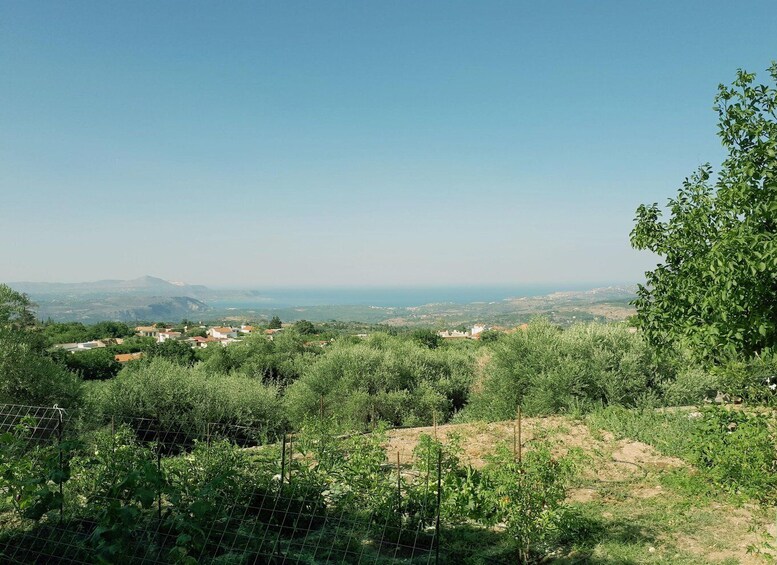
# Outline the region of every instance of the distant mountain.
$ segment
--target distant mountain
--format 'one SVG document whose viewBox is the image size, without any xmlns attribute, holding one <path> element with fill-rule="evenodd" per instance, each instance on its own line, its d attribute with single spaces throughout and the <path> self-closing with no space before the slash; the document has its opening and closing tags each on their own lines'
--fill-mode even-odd
<svg viewBox="0 0 777 565">
<path fill-rule="evenodd" d="M 172 282 L 152 276 L 145 276 L 130 280 L 104 280 L 91 282 L 67 283 L 23 282 L 7 283 L 15 290 L 26 293 L 32 297 L 47 295 L 99 295 L 122 294 L 135 294 L 174 297 L 186 296 L 198 298 L 206 296 L 209 291 L 207 287 L 200 285 L 191 285 L 179 282 Z"/>
<path fill-rule="evenodd" d="M 105 320 L 130 322 L 141 320 L 153 322 L 164 321 L 176 321 L 186 318 L 200 319 L 212 309 L 202 301 L 189 297 L 165 297 L 128 294 L 122 295 L 118 294 L 99 297 L 91 295 L 64 297 L 53 295 L 39 295 L 34 298 L 37 305 L 37 314 L 40 319 L 51 319 L 55 321 L 79 321 L 85 323 L 93 323 Z"/>
<path fill-rule="evenodd" d="M 156 321 L 175 321 L 185 318 L 194 318 L 212 309 L 204 302 L 212 293 L 206 286 L 167 281 L 158 277 L 144 276 L 133 280 L 106 280 L 76 283 L 55 283 L 27 282 L 7 283 L 15 290 L 26 293 L 37 305 L 38 316 L 43 319 L 50 318 L 57 321 L 78 321 L 89 323 L 104 320 L 131 321 L 139 320 Z"/>
<path fill-rule="evenodd" d="M 155 297 L 145 304 L 125 307 L 117 305 L 115 310 L 104 310 L 103 314 L 98 315 L 93 309 L 88 314 L 97 319 L 110 319 L 124 321 L 146 320 L 151 321 L 175 321 L 187 318 L 197 317 L 198 314 L 202 314 L 210 310 L 206 304 L 198 300 L 188 297 Z"/>
</svg>

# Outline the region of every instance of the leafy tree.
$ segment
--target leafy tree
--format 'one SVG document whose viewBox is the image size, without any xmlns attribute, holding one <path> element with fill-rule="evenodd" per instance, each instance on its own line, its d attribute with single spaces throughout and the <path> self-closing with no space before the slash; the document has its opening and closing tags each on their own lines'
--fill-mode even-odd
<svg viewBox="0 0 777 565">
<path fill-rule="evenodd" d="M 40 333 L 34 331 L 33 326 L 35 318 L 32 308 L 32 304 L 26 296 L 13 290 L 6 285 L 0 284 L 0 403 L 9 403 L 43 405 L 51 405 L 55 403 L 65 406 L 71 406 L 76 403 L 80 395 L 80 383 L 78 378 L 48 356 L 45 350 L 45 343 Z"/>
<path fill-rule="evenodd" d="M 196 354 L 193 348 L 187 343 L 183 341 L 171 340 L 167 340 L 161 343 L 155 343 L 145 350 L 147 358 L 161 357 L 182 365 L 192 366 L 196 361 Z"/>
<path fill-rule="evenodd" d="M 309 321 L 305 320 L 300 320 L 294 324 L 294 329 L 302 335 L 311 335 L 316 333 L 316 329 L 313 323 Z"/>
<path fill-rule="evenodd" d="M 282 322 L 278 315 L 274 315 L 268 324 L 268 329 L 278 329 L 282 328 Z"/>
<path fill-rule="evenodd" d="M 646 275 L 646 284 L 639 286 L 636 304 L 639 324 L 651 342 L 660 345 L 685 341 L 701 356 L 714 361 L 733 355 L 749 356 L 777 346 L 777 89 L 772 85 L 755 85 L 755 75 L 740 70 L 732 86 L 720 85 L 714 104 L 719 116 L 719 136 L 728 153 L 715 180 L 710 165 L 704 165 L 684 182 L 676 197 L 669 200 L 669 219 L 664 221 L 658 204 L 639 206 L 631 240 L 633 247 L 654 252 L 664 261 Z M 768 69 L 773 82 L 777 82 L 777 62 Z"/>
<path fill-rule="evenodd" d="M 270 341 L 264 335 L 254 335 L 228 347 L 210 347 L 205 350 L 204 370 L 211 374 L 238 372 L 269 383 L 285 385 L 297 379 L 309 356 L 313 356 L 315 351 L 307 352 L 303 344 L 304 340 L 297 332 L 283 332 Z"/>
<path fill-rule="evenodd" d="M 495 342 L 499 340 L 501 336 L 506 335 L 501 332 L 494 330 L 484 330 L 480 335 L 480 341 L 483 343 L 491 343 Z"/>
<path fill-rule="evenodd" d="M 48 344 L 51 345 L 63 343 L 70 343 L 88 341 L 90 338 L 89 331 L 85 325 L 79 322 L 65 322 L 61 323 L 53 322 L 49 320 L 43 324 L 41 330 Z"/>
<path fill-rule="evenodd" d="M 97 379 L 102 380 L 113 378 L 121 368 L 121 364 L 115 360 L 115 354 L 113 350 L 109 348 L 98 348 L 94 349 L 65 355 L 65 364 L 71 370 L 81 375 L 84 380 L 93 380 Z"/>
<path fill-rule="evenodd" d="M 0 325 L 15 329 L 30 329 L 35 323 L 35 316 L 33 312 L 34 305 L 30 300 L 26 294 L 16 292 L 12 288 L 5 284 L 0 284 Z"/>
<path fill-rule="evenodd" d="M 443 338 L 439 336 L 436 332 L 430 329 L 417 329 L 412 332 L 412 338 L 422 345 L 430 349 L 435 349 L 441 345 L 443 341 Z"/>
<path fill-rule="evenodd" d="M 95 324 L 89 329 L 90 339 L 113 338 L 121 338 L 133 336 L 136 331 L 125 323 L 112 321 L 103 321 Z"/>
</svg>

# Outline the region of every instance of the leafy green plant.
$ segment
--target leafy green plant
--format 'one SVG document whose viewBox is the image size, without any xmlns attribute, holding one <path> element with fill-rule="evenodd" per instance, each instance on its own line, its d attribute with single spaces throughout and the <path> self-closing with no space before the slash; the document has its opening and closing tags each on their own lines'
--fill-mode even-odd
<svg viewBox="0 0 777 565">
<path fill-rule="evenodd" d="M 731 410 L 720 407 L 712 407 L 704 410 L 699 425 L 690 438 L 695 463 L 712 482 L 730 491 L 740 492 L 752 497 L 763 499 L 774 499 L 777 487 L 777 450 L 774 433 L 774 416 L 763 413 L 751 413 L 740 410 Z"/>
<path fill-rule="evenodd" d="M 89 538 L 97 559 L 102 563 L 121 563 L 127 561 L 133 546 L 133 533 L 143 520 L 144 512 L 150 509 L 164 485 L 164 476 L 157 467 L 156 456 L 153 446 L 143 446 L 138 443 L 132 430 L 127 426 L 121 426 L 115 433 L 101 432 L 96 435 L 92 446 L 72 461 L 72 479 L 69 485 L 70 495 L 85 502 L 79 512 L 95 521 L 95 526 Z"/>
<path fill-rule="evenodd" d="M 13 431 L 0 434 L 0 493 L 4 493 L 5 503 L 13 507 L 19 517 L 38 521 L 49 512 L 60 508 L 63 501 L 60 486 L 69 479 L 69 467 L 67 463 L 71 452 L 76 448 L 76 442 L 69 441 L 52 444 L 36 444 L 30 437 L 32 432 L 36 427 L 36 421 L 30 417 L 22 419 Z"/>
<path fill-rule="evenodd" d="M 716 372 L 720 383 L 720 389 L 733 397 L 739 397 L 749 403 L 774 404 L 777 399 L 777 395 L 771 387 L 777 383 L 777 356 L 771 351 L 765 351 L 747 360 L 731 360 L 717 368 Z"/>
<path fill-rule="evenodd" d="M 239 525 L 234 518 L 233 508 L 243 508 L 236 516 L 244 516 L 257 487 L 257 473 L 253 471 L 251 462 L 245 451 L 221 439 L 210 444 L 198 443 L 190 453 L 165 461 L 166 482 L 165 493 L 167 504 L 164 517 L 166 527 L 176 539 L 175 547 L 171 549 L 170 556 L 173 561 L 181 563 L 196 562 L 192 556 L 201 555 L 207 546 L 213 553 L 219 553 L 218 542 L 226 532 L 237 531 Z M 216 532 L 219 539 L 215 539 L 211 532 Z"/>
<path fill-rule="evenodd" d="M 498 450 L 483 470 L 483 480 L 485 487 L 482 491 L 486 508 L 485 517 L 493 523 L 501 523 L 516 541 L 518 562 L 528 563 L 534 556 L 543 552 L 559 534 L 564 515 L 565 482 L 570 470 L 567 462 L 553 457 L 548 446 L 539 445 L 525 454 L 521 462 L 514 461 L 512 452 L 505 447 Z"/>
<path fill-rule="evenodd" d="M 774 273 L 777 269 L 777 240 L 774 236 L 777 213 L 777 193 L 774 189 L 777 176 L 777 117 L 775 113 L 777 102 L 777 62 L 768 69 L 772 84 L 755 84 L 755 74 L 739 70 L 732 86 L 720 85 L 714 102 L 719 118 L 719 136 L 728 155 L 715 177 L 711 165 L 705 165 L 684 181 L 675 198 L 668 200 L 669 218 L 665 222 L 658 204 L 640 205 L 631 238 L 633 247 L 651 251 L 662 257 L 663 262 L 647 274 L 646 284 L 639 286 L 636 302 L 639 325 L 649 340 L 658 346 L 678 342 L 689 343 L 699 358 L 715 361 L 738 355 L 749 357 L 777 344 L 777 303 L 774 299 Z"/>
</svg>

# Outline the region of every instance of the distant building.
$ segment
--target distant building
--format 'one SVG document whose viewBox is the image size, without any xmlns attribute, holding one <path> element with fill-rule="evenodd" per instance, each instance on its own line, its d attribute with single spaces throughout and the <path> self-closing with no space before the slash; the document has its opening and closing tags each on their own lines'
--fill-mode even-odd
<svg viewBox="0 0 777 565">
<path fill-rule="evenodd" d="M 452 330 L 450 331 L 446 330 L 437 332 L 438 336 L 444 339 L 468 339 L 471 337 L 469 332 L 456 330 Z"/>
<path fill-rule="evenodd" d="M 135 328 L 137 336 L 144 337 L 150 337 L 157 338 L 160 331 L 159 328 L 152 326 L 139 326 Z"/>
<path fill-rule="evenodd" d="M 143 352 L 138 352 L 134 353 L 118 354 L 113 357 L 118 362 L 123 364 L 131 361 L 139 359 L 143 357 Z"/>
<path fill-rule="evenodd" d="M 208 336 L 218 339 L 222 339 L 235 338 L 238 336 L 238 331 L 233 328 L 227 327 L 212 327 L 207 330 Z"/>
<path fill-rule="evenodd" d="M 169 331 L 165 330 L 158 333 L 157 339 L 158 343 L 163 343 L 169 340 L 179 340 L 183 337 L 181 332 Z"/>
<path fill-rule="evenodd" d="M 470 334 L 473 340 L 474 339 L 478 339 L 480 338 L 480 334 L 490 328 L 482 324 L 475 324 L 472 328 Z"/>
<path fill-rule="evenodd" d="M 241 325 L 240 332 L 246 334 L 250 334 L 254 331 L 254 327 L 249 325 Z"/>
<path fill-rule="evenodd" d="M 71 353 L 99 348 L 103 348 L 107 346 L 102 340 L 95 340 L 93 341 L 77 343 L 71 343 L 57 344 L 53 346 L 56 348 L 61 349 Z"/>
</svg>

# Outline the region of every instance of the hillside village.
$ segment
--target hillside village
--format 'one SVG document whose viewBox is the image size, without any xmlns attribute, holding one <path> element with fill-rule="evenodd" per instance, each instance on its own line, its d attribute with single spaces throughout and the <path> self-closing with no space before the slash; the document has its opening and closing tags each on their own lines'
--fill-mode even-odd
<svg viewBox="0 0 777 565">
<path fill-rule="evenodd" d="M 167 324 L 145 325 L 134 327 L 134 338 L 143 338 L 149 343 L 163 344 L 170 341 L 179 342 L 188 345 L 195 350 L 201 350 L 215 345 L 226 346 L 243 341 L 245 337 L 253 335 L 263 335 L 270 340 L 284 330 L 295 328 L 296 323 L 287 323 L 275 328 L 265 328 L 244 323 L 237 326 L 218 325 L 174 326 Z M 468 329 L 447 329 L 436 331 L 435 335 L 443 340 L 480 340 L 490 332 L 508 334 L 527 329 L 528 323 L 511 328 L 481 324 L 474 324 Z M 73 354 L 102 349 L 113 349 L 119 346 L 127 345 L 126 338 L 116 337 L 106 337 L 87 341 L 54 344 L 53 349 Z M 113 357 L 116 362 L 122 364 L 144 357 L 143 351 L 117 352 Z M 324 347 L 330 343 L 332 339 L 307 341 L 304 345 Z M 354 333 L 354 337 L 364 339 L 368 338 L 368 333 Z"/>
</svg>

